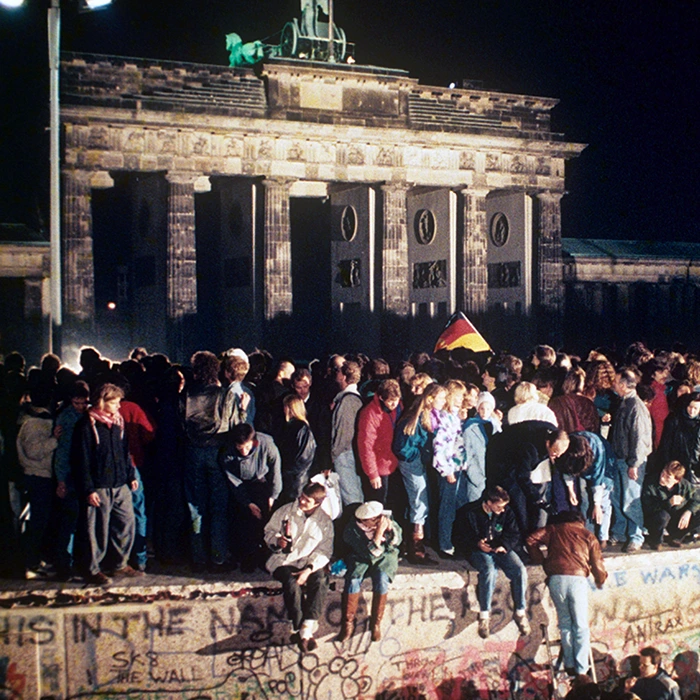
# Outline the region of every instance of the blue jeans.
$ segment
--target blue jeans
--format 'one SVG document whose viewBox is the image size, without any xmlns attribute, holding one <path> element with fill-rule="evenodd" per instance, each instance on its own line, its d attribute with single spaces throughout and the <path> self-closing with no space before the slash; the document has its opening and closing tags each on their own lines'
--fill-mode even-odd
<svg viewBox="0 0 700 700">
<path fill-rule="evenodd" d="M 147 520 L 145 494 L 143 482 L 139 470 L 135 466 L 135 475 L 139 485 L 136 491 L 132 492 L 133 505 L 135 525 L 135 536 L 130 558 L 136 568 L 145 570 L 147 562 Z"/>
<path fill-rule="evenodd" d="M 69 573 L 73 564 L 76 534 L 80 511 L 80 504 L 76 491 L 72 485 L 68 484 L 66 497 L 57 500 L 57 512 L 56 553 L 56 566 L 63 573 Z"/>
<path fill-rule="evenodd" d="M 398 467 L 401 474 L 408 498 L 409 512 L 409 519 L 412 524 L 424 525 L 427 519 L 429 506 L 428 495 L 428 486 L 426 474 L 426 470 L 421 459 L 419 458 L 408 462 L 400 461 Z"/>
<path fill-rule="evenodd" d="M 369 576 L 372 581 L 372 589 L 375 594 L 384 594 L 388 593 L 390 581 L 388 575 L 380 570 L 376 567 L 370 567 L 369 572 Z M 360 592 L 363 579 L 357 578 L 352 578 L 346 577 L 345 593 L 351 594 Z"/>
<path fill-rule="evenodd" d="M 558 615 L 558 624 L 561 634 L 561 644 L 565 668 L 575 668 L 577 674 L 586 673 L 590 665 L 589 661 L 590 653 L 590 635 L 588 613 L 588 594 L 589 586 L 587 578 L 583 576 L 561 575 L 552 575 L 549 579 L 549 592 Z"/>
<path fill-rule="evenodd" d="M 640 544 L 644 543 L 644 531 L 643 514 L 641 500 L 641 493 L 645 475 L 646 462 L 638 470 L 638 476 L 637 480 L 631 480 L 628 475 L 628 465 L 624 460 L 618 459 L 616 465 L 612 499 L 615 518 L 611 530 L 611 535 L 616 541 Z"/>
<path fill-rule="evenodd" d="M 341 497 L 344 507 L 356 503 L 363 503 L 364 501 L 360 477 L 357 473 L 354 454 L 352 450 L 347 450 L 336 457 L 334 461 L 334 468 L 340 479 L 340 485 Z"/>
<path fill-rule="evenodd" d="M 585 480 L 581 480 L 581 511 L 586 518 L 586 525 L 587 529 L 595 534 L 600 541 L 606 541 L 609 539 L 612 516 L 612 502 L 611 498 L 612 490 L 612 480 L 606 481 L 603 485 L 602 499 L 600 503 L 603 514 L 603 518 L 600 524 L 595 523 L 591 518 L 593 505 L 593 501 L 590 487 Z"/>
<path fill-rule="evenodd" d="M 444 552 L 449 552 L 453 550 L 452 533 L 456 512 L 459 508 L 468 502 L 468 482 L 462 471 L 455 471 L 456 483 L 450 484 L 445 477 L 440 477 L 439 482 L 438 538 L 439 549 Z"/>
<path fill-rule="evenodd" d="M 478 571 L 477 596 L 481 612 L 490 612 L 492 600 L 497 578 L 497 568 L 501 569 L 510 581 L 514 607 L 516 611 L 525 610 L 525 593 L 527 586 L 527 570 L 517 554 L 512 550 L 506 553 L 489 553 L 478 550 L 471 553 L 469 557 L 470 564 Z"/>
<path fill-rule="evenodd" d="M 218 448 L 189 445 L 186 451 L 184 482 L 185 496 L 189 507 L 191 523 L 191 551 L 193 564 L 206 564 L 208 554 L 212 563 L 219 564 L 226 562 L 228 554 L 228 483 L 217 461 Z"/>
</svg>

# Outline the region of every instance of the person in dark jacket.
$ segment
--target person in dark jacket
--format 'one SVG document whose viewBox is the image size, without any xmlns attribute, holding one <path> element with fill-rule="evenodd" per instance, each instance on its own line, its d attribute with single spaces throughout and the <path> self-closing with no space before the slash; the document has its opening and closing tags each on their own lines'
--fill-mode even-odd
<svg viewBox="0 0 700 700">
<path fill-rule="evenodd" d="M 484 639 L 490 636 L 490 611 L 497 578 L 497 568 L 501 569 L 510 581 L 514 608 L 514 620 L 521 635 L 529 635 L 530 628 L 525 609 L 525 596 L 527 585 L 527 570 L 515 550 L 520 541 L 520 534 L 514 512 L 509 506 L 510 497 L 507 491 L 499 486 L 488 487 L 482 499 L 462 506 L 457 512 L 454 532 L 458 547 L 467 551 L 469 563 L 478 571 L 477 595 L 480 607 L 478 633 Z"/>
<path fill-rule="evenodd" d="M 642 700 L 680 700 L 681 696 L 678 684 L 661 666 L 662 658 L 661 652 L 653 647 L 646 647 L 640 650 L 639 668 L 640 678 L 627 678 L 625 689 L 635 694 Z"/>
<path fill-rule="evenodd" d="M 182 401 L 184 397 L 185 378 L 178 366 L 171 366 L 158 382 L 157 393 L 157 409 L 156 418 L 158 426 L 155 443 L 154 486 L 155 499 L 154 508 L 154 524 L 153 531 L 156 554 L 161 563 L 184 562 L 183 552 L 191 529 L 190 515 L 185 498 L 183 477 L 185 469 L 186 439 Z"/>
<path fill-rule="evenodd" d="M 116 565 L 113 573 L 115 577 L 143 575 L 128 565 L 128 559 L 134 540 L 135 526 L 131 491 L 135 491 L 138 487 L 133 464 L 130 457 L 124 422 L 118 408 L 124 395 L 122 389 L 112 384 L 108 383 L 101 386 L 87 414 L 75 426 L 74 435 L 78 441 L 76 483 L 87 509 L 86 517 L 89 560 L 87 578 L 88 582 L 99 585 L 107 585 L 111 580 L 100 568 L 109 544 L 113 547 L 116 558 Z"/>
<path fill-rule="evenodd" d="M 554 424 L 545 421 L 529 420 L 517 424 L 506 426 L 502 432 L 492 436 L 488 444 L 486 455 L 486 465 L 487 487 L 498 485 L 506 489 L 510 496 L 510 505 L 514 512 L 520 532 L 525 536 L 544 523 L 542 519 L 548 505 L 547 485 L 549 481 L 545 475 L 540 477 L 535 484 L 532 477 L 536 469 L 538 474 L 548 471 L 542 462 L 551 462 L 563 454 L 568 447 L 568 438 L 565 433 L 561 433 Z"/>
<path fill-rule="evenodd" d="M 250 424 L 240 423 L 226 434 L 224 444 L 219 453 L 219 461 L 230 490 L 237 535 L 235 545 L 241 561 L 241 571 L 250 573 L 263 564 L 262 551 L 264 528 L 274 503 L 282 490 L 281 459 L 278 449 L 270 435 L 257 432 Z"/>
<path fill-rule="evenodd" d="M 334 469 L 340 479 L 340 489 L 344 507 L 363 502 L 362 485 L 357 470 L 354 448 L 357 419 L 357 414 L 364 405 L 357 387 L 361 374 L 360 366 L 355 361 L 346 361 L 335 372 L 335 382 L 339 390 L 332 403 L 330 453 Z"/>
<path fill-rule="evenodd" d="M 208 563 L 214 571 L 228 569 L 228 521 L 227 517 L 228 493 L 225 480 L 217 460 L 220 441 L 218 434 L 220 428 L 224 395 L 218 379 L 219 363 L 215 355 L 207 351 L 198 351 L 191 358 L 194 383 L 187 388 L 184 403 L 184 418 L 187 441 L 184 480 L 184 488 L 191 519 L 191 545 L 192 571 L 199 572 L 204 571 Z"/>
<path fill-rule="evenodd" d="M 80 511 L 80 502 L 76 491 L 72 469 L 75 446 L 73 439 L 75 426 L 88 409 L 90 393 L 89 386 L 85 382 L 77 380 L 68 391 L 69 399 L 57 415 L 56 423 L 61 429 L 54 458 L 54 474 L 56 482 L 56 550 L 56 566 L 59 578 L 66 580 L 70 580 L 74 563 L 75 539 Z"/>
<path fill-rule="evenodd" d="M 316 442 L 307 419 L 304 401 L 295 394 L 288 394 L 283 401 L 283 406 L 285 421 L 282 427 L 278 444 L 282 467 L 282 492 L 280 496 L 280 504 L 293 502 L 300 496 L 303 488 L 308 481 L 316 450 Z"/>
<path fill-rule="evenodd" d="M 560 632 L 564 666 L 570 676 L 586 673 L 590 666 L 590 635 L 588 613 L 588 578 L 591 573 L 597 587 L 601 589 L 607 577 L 598 540 L 585 526 L 583 514 L 576 511 L 562 511 L 545 527 L 537 530 L 527 538 L 527 547 L 533 564 L 543 564 L 552 600 L 557 611 Z M 541 549 L 541 545 L 547 548 L 546 558 Z"/>
<path fill-rule="evenodd" d="M 681 547 L 684 538 L 691 537 L 700 530 L 700 494 L 695 486 L 683 478 L 686 472 L 685 468 L 679 461 L 670 461 L 656 479 L 648 481 L 644 486 L 642 494 L 642 504 L 644 511 L 644 522 L 649 533 L 647 542 L 653 550 L 660 550 L 664 539 L 664 530 L 668 533 L 668 544 L 673 547 Z"/>
<path fill-rule="evenodd" d="M 687 479 L 696 484 L 700 484 L 700 392 L 692 392 L 679 400 L 664 422 L 663 431 L 658 449 L 654 457 L 657 475 L 670 461 L 676 460 L 688 468 Z"/>
</svg>

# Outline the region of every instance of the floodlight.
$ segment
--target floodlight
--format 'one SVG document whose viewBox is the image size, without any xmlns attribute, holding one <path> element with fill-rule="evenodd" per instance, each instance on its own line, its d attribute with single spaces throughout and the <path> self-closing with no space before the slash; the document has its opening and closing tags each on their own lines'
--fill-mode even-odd
<svg viewBox="0 0 700 700">
<path fill-rule="evenodd" d="M 85 12 L 102 9 L 111 4 L 112 0 L 79 0 L 79 12 Z"/>
<path fill-rule="evenodd" d="M 22 6 L 25 0 L 0 0 L 0 5 L 9 9 L 15 9 Z"/>
</svg>

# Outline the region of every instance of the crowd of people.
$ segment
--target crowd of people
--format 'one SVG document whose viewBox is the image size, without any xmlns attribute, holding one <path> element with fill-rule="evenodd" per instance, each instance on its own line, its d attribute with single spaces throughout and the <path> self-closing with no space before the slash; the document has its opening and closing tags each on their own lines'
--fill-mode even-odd
<svg viewBox="0 0 700 700">
<path fill-rule="evenodd" d="M 340 353 L 299 367 L 291 358 L 274 359 L 264 351 L 196 352 L 186 367 L 137 347 L 124 362 L 111 362 L 90 346 L 81 350 L 79 374 L 50 354 L 28 372 L 19 353 L 6 355 L 0 376 L 0 434 L 2 438 L 2 524 L 7 541 L 15 540 L 26 579 L 81 576 L 90 584 L 108 585 L 112 578 L 142 576 L 154 555 L 160 563 L 186 563 L 194 573 L 267 570 L 282 583 L 295 634 L 305 651 L 316 645 L 313 635 L 325 594 L 329 565 L 346 572 L 340 640 L 352 635 L 362 580 L 373 579 L 372 638 L 378 639 L 387 594 L 401 557 L 417 567 L 464 556 L 478 572 L 479 635 L 490 636 L 489 615 L 498 568 L 511 580 L 515 622 L 522 636 L 531 632 L 526 613 L 527 570 L 523 561 L 542 562 L 541 545 L 549 545 L 544 565 L 560 620 L 566 667 L 580 674 L 588 669 L 587 608 L 574 615 L 567 613 L 590 572 L 601 587 L 606 576 L 601 553 L 617 547 L 631 554 L 643 548 L 682 547 L 699 537 L 700 517 L 700 360 L 683 349 L 652 351 L 637 342 L 622 355 L 601 347 L 581 358 L 538 345 L 525 361 L 508 353 L 485 356 L 457 350 L 437 358 L 420 352 L 393 368 L 384 360 Z"/>
</svg>

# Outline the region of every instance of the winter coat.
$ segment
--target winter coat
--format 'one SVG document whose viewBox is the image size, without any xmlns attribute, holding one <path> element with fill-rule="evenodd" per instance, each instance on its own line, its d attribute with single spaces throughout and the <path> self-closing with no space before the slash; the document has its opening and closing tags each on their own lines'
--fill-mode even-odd
<svg viewBox="0 0 700 700">
<path fill-rule="evenodd" d="M 692 419 L 688 414 L 685 405 L 677 407 L 675 411 L 668 416 L 664 424 L 663 431 L 655 462 L 659 473 L 667 463 L 673 460 L 679 461 L 697 477 L 700 477 L 700 416 Z"/>
<path fill-rule="evenodd" d="M 24 418 L 16 440 L 16 444 L 19 462 L 24 474 L 46 478 L 52 478 L 52 465 L 53 455 L 59 442 L 53 435 L 53 421 L 49 409 L 31 409 L 30 413 Z"/>
<path fill-rule="evenodd" d="M 387 575 L 392 582 L 398 569 L 399 549 L 401 542 L 401 529 L 392 517 L 392 529 L 387 531 L 381 544 L 377 547 L 359 527 L 355 519 L 348 523 L 344 531 L 343 540 L 349 547 L 350 551 L 346 558 L 348 570 L 347 577 L 351 579 L 362 579 L 371 574 L 371 569 L 376 568 Z"/>
<path fill-rule="evenodd" d="M 587 530 L 584 522 L 563 522 L 555 524 L 551 524 L 537 530 L 527 537 L 526 541 L 528 552 L 534 564 L 542 564 L 547 575 L 564 575 L 588 577 L 592 573 L 597 586 L 602 586 L 608 575 L 605 568 L 599 543 L 594 534 Z M 539 545 L 547 546 L 547 555 L 545 559 Z"/>
<path fill-rule="evenodd" d="M 362 469 L 370 480 L 391 475 L 397 468 L 399 462 L 392 450 L 394 431 L 401 409 L 400 405 L 389 413 L 381 402 L 379 396 L 375 394 L 370 403 L 359 412 L 357 428 L 357 447 Z"/>
<path fill-rule="evenodd" d="M 458 415 L 442 410 L 438 415 L 438 419 L 433 441 L 433 466 L 443 478 L 465 469 L 465 453 L 464 442 L 462 438 L 462 425 Z"/>
<path fill-rule="evenodd" d="M 128 440 L 123 428 L 116 424 L 109 427 L 86 414 L 75 424 L 74 439 L 78 441 L 76 448 L 77 463 L 75 472 L 76 486 L 86 496 L 100 488 L 118 488 L 135 480 L 135 470 L 129 452 Z"/>
<path fill-rule="evenodd" d="M 455 520 L 454 531 L 455 543 L 460 550 L 464 550 L 468 552 L 481 551 L 478 546 L 479 540 L 486 540 L 494 549 L 502 545 L 509 552 L 518 546 L 520 539 L 520 532 L 512 508 L 508 505 L 503 512 L 499 514 L 486 512 L 483 507 L 484 501 L 483 497 L 476 501 L 465 505 L 458 509 Z"/>
<path fill-rule="evenodd" d="M 548 407 L 556 416 L 558 427 L 570 433 L 577 431 L 588 431 L 594 433 L 599 433 L 600 420 L 594 403 L 586 397 L 578 394 L 566 394 L 555 397 L 549 402 Z"/>
<path fill-rule="evenodd" d="M 610 442 L 617 458 L 626 462 L 629 468 L 638 468 L 645 464 L 652 449 L 652 426 L 650 414 L 635 390 L 623 398 L 613 420 L 610 436 Z"/>
<path fill-rule="evenodd" d="M 186 435 L 191 445 L 202 447 L 218 446 L 217 434 L 221 424 L 221 414 L 223 405 L 224 395 L 222 388 L 217 385 L 200 385 L 192 386 L 188 391 L 184 402 Z"/>
<path fill-rule="evenodd" d="M 392 450 L 394 454 L 400 462 L 413 462 L 420 460 L 425 467 L 432 462 L 432 442 L 433 434 L 425 429 L 420 420 L 417 422 L 414 434 L 410 435 L 404 433 L 405 422 L 401 419 L 395 428 L 392 446 Z"/>
<path fill-rule="evenodd" d="M 307 482 L 316 451 L 316 442 L 314 436 L 309 427 L 303 420 L 294 419 L 283 424 L 278 446 L 281 458 L 282 480 L 282 496 L 285 502 L 290 502 L 299 497 L 302 489 Z"/>
<path fill-rule="evenodd" d="M 335 397 L 331 420 L 331 457 L 333 461 L 343 453 L 353 449 L 357 416 L 363 405 L 362 399 L 355 384 L 349 386 Z"/>
<path fill-rule="evenodd" d="M 242 456 L 238 451 L 232 441 L 227 441 L 219 452 L 219 463 L 222 467 L 232 489 L 233 497 L 240 506 L 247 507 L 251 502 L 251 498 L 246 488 L 246 482 L 257 482 L 266 484 L 268 497 L 276 501 L 282 489 L 281 466 L 281 459 L 278 449 L 270 435 L 257 432 L 253 449 L 247 456 Z"/>
<path fill-rule="evenodd" d="M 309 516 L 299 509 L 298 500 L 282 506 L 274 512 L 264 530 L 265 542 L 272 552 L 266 564 L 267 570 L 272 574 L 279 566 L 294 566 L 300 569 L 310 566 L 313 572 L 323 569 L 329 562 L 333 552 L 333 543 L 334 531 L 332 521 L 322 508 L 318 508 Z M 283 535 L 285 520 L 288 520 L 291 543 L 290 552 L 282 552 L 277 545 L 278 538 Z"/>
<path fill-rule="evenodd" d="M 495 422 L 491 419 L 485 420 L 477 416 L 468 420 L 464 423 L 463 436 L 465 455 L 467 487 L 467 498 L 469 503 L 480 499 L 486 486 L 486 452 L 488 443 L 492 435 L 501 431 L 500 422 Z"/>
</svg>

